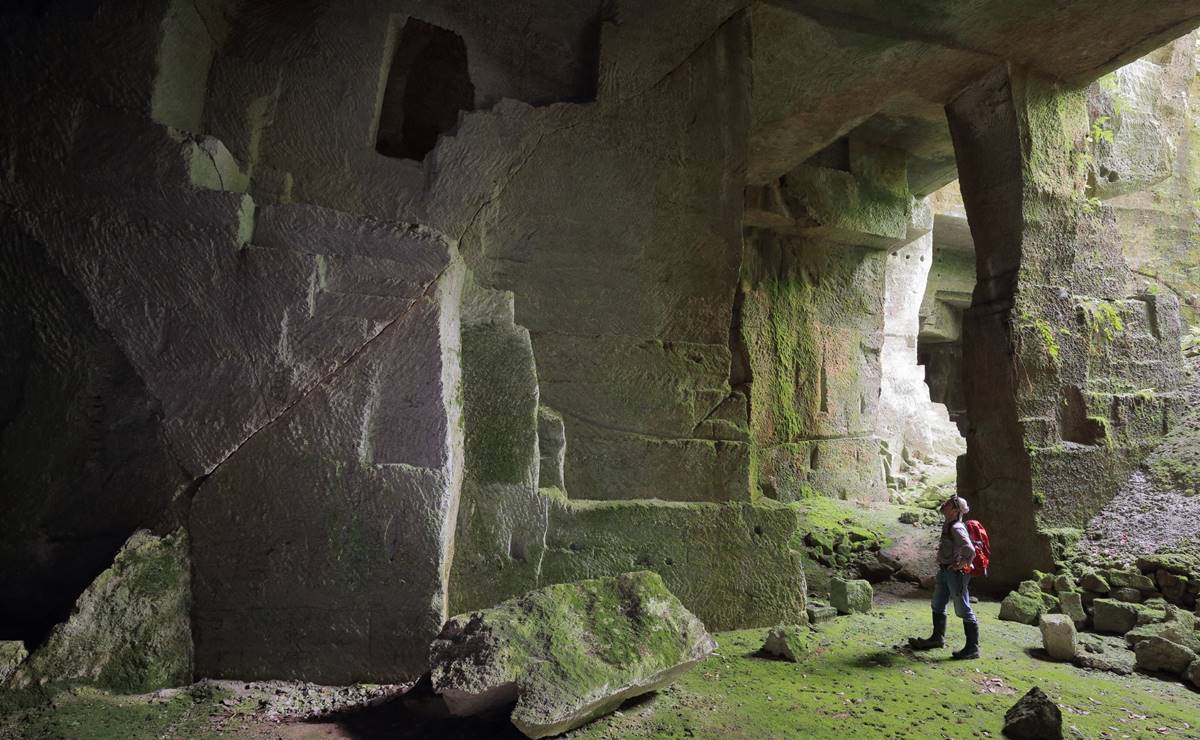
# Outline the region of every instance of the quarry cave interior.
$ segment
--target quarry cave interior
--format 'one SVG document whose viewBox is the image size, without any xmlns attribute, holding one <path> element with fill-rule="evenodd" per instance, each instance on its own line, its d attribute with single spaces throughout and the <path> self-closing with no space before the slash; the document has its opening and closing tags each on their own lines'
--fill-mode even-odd
<svg viewBox="0 0 1200 740">
<path fill-rule="evenodd" d="M 1195 0 L 753 0 L 16 0 L 0 8 L 0 331 L 0 738 L 637 737 L 1200 737 L 1200 7 Z M 958 516 L 977 559 L 990 536 L 990 564 L 944 557 Z M 948 579 L 961 577 L 968 616 L 937 617 Z M 934 648 L 909 640 L 927 631 L 933 595 Z"/>
</svg>

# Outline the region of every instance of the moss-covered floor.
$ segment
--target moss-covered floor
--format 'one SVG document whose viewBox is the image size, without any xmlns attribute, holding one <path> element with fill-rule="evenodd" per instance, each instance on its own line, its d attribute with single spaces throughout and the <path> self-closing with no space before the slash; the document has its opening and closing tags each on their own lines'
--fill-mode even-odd
<svg viewBox="0 0 1200 740">
<path fill-rule="evenodd" d="M 916 657 L 894 648 L 908 636 L 928 630 L 927 602 L 913 597 L 885 605 L 872 614 L 839 618 L 823 628 L 816 652 L 799 664 L 754 657 L 766 630 L 719 633 L 720 651 L 670 688 L 572 734 L 578 738 L 678 737 L 771 738 L 1000 737 L 1004 711 L 1033 685 L 1040 686 L 1063 706 L 1065 728 L 1077 727 L 1077 737 L 1139 738 L 1168 736 L 1200 738 L 1200 693 L 1179 683 L 1138 675 L 1121 677 L 1039 659 L 1040 635 L 1035 627 L 997 621 L 998 604 L 980 603 L 985 658 L 977 661 L 950 662 L 948 649 Z M 372 737 L 515 737 L 500 717 L 469 725 L 422 716 L 397 703 L 318 723 L 274 724 L 255 714 L 253 700 L 230 698 L 229 694 L 210 687 L 151 703 L 147 697 L 117 697 L 87 688 L 53 694 L 52 705 L 31 695 L 0 695 L 0 737 L 140 738 L 177 737 L 367 738 Z M 956 645 L 961 639 L 961 628 L 952 619 L 951 634 Z"/>
</svg>

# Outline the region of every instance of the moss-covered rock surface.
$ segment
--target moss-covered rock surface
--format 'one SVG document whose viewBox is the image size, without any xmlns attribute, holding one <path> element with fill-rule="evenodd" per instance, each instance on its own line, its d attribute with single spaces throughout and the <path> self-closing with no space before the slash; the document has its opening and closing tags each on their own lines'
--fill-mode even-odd
<svg viewBox="0 0 1200 740">
<path fill-rule="evenodd" d="M 663 690 L 569 734 L 574 738 L 793 738 L 883 737 L 888 738 L 999 737 L 1006 711 L 1033 686 L 1039 686 L 1061 707 L 1065 734 L 1091 738 L 1187 737 L 1199 734 L 1200 695 L 1182 683 L 1137 674 L 1122 676 L 1038 658 L 1042 638 L 1036 627 L 997 621 L 998 603 L 976 604 L 982 627 L 983 659 L 959 662 L 949 660 L 949 650 L 961 640 L 961 627 L 951 623 L 948 648 L 917 656 L 897 647 L 908 636 L 929 632 L 928 600 L 914 598 L 886 604 L 869 614 L 836 618 L 816 631 L 810 650 L 795 663 L 757 656 L 768 629 L 717 633 L 720 650 Z M 126 740 L 164 736 L 205 737 L 359 737 L 418 738 L 521 737 L 504 722 L 474 723 L 431 717 L 396 703 L 302 723 L 298 719 L 280 724 L 264 719 L 251 702 L 207 690 L 166 698 L 115 696 L 89 689 L 46 694 L 0 694 L 0 736 L 120 738 Z"/>
<path fill-rule="evenodd" d="M 647 570 L 618 576 L 544 587 L 485 610 L 451 617 L 430 649 L 431 681 L 454 715 L 470 716 L 503 707 L 515 700 L 512 722 L 531 738 L 560 734 L 617 708 L 623 701 L 663 686 L 711 653 L 717 646 L 701 622 L 668 591 L 660 576 Z"/>
<path fill-rule="evenodd" d="M 78 599 L 69 620 L 55 627 L 46 643 L 35 651 L 11 678 L 16 685 L 62 681 L 83 681 L 117 690 L 142 691 L 189 684 L 192 680 L 192 645 L 190 615 L 191 594 L 187 536 L 182 530 L 161 538 L 142 530 L 133 534 L 117 554 L 112 566 L 101 573 Z"/>
</svg>

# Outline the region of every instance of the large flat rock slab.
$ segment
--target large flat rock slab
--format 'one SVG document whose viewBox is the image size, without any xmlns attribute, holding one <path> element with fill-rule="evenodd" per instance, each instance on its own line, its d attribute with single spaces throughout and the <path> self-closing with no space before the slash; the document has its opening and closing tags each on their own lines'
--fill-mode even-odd
<svg viewBox="0 0 1200 740">
<path fill-rule="evenodd" d="M 432 684 L 454 715 L 470 715 L 498 708 L 516 700 L 511 718 L 515 726 L 532 739 L 558 734 L 582 725 L 619 707 L 626 699 L 663 687 L 717 648 L 703 624 L 672 595 L 658 575 L 647 570 L 610 577 L 549 586 L 502 603 L 490 609 L 459 615 L 448 620 L 430 650 Z"/>
</svg>

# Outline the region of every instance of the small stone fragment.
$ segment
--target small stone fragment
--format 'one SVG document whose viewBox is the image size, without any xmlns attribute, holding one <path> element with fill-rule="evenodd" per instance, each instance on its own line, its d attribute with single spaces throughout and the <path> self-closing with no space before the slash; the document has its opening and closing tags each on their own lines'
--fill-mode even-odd
<svg viewBox="0 0 1200 740">
<path fill-rule="evenodd" d="M 831 606 L 815 601 L 810 601 L 806 606 L 806 611 L 808 618 L 810 624 L 817 624 L 831 620 L 837 616 L 838 610 Z"/>
<path fill-rule="evenodd" d="M 19 641 L 0 641 L 0 685 L 4 684 L 7 680 L 17 669 L 22 662 L 28 655 L 23 642 Z"/>
<path fill-rule="evenodd" d="M 678 601 L 655 572 L 641 571 L 617 576 L 542 587 L 488 609 L 450 618 L 430 648 L 431 684 L 454 716 L 472 715 L 516 701 L 511 717 L 513 724 L 531 739 L 560 734 L 617 709 L 627 699 L 663 687 L 711 653 L 717 646 L 701 622 Z"/>
<path fill-rule="evenodd" d="M 771 629 L 761 650 L 764 654 L 796 662 L 810 651 L 813 632 L 806 625 L 780 625 Z"/>
<path fill-rule="evenodd" d="M 1095 572 L 1089 571 L 1082 576 L 1080 580 L 1080 585 L 1086 590 L 1094 593 L 1107 594 L 1110 590 L 1111 586 L 1101 575 Z"/>
<path fill-rule="evenodd" d="M 1044 611 L 1043 602 L 1038 598 L 1033 598 L 1017 592 L 1010 592 L 1004 599 L 1001 604 L 999 619 L 1006 621 L 1011 621 L 1031 625 L 1037 624 L 1038 618 Z"/>
<path fill-rule="evenodd" d="M 1081 594 L 1078 592 L 1069 592 L 1061 595 L 1060 600 L 1060 606 L 1062 613 L 1066 615 L 1070 618 L 1077 630 L 1082 629 L 1086 626 L 1088 618 L 1087 613 L 1083 606 Z"/>
<path fill-rule="evenodd" d="M 1093 606 L 1093 627 L 1098 632 L 1112 634 L 1123 635 L 1138 624 L 1138 610 L 1134 605 L 1110 599 L 1095 599 Z"/>
<path fill-rule="evenodd" d="M 1006 712 L 1003 732 L 1007 737 L 1033 740 L 1060 740 L 1062 736 L 1062 718 L 1060 709 L 1040 688 L 1034 687 L 1019 700 Z"/>
<path fill-rule="evenodd" d="M 1076 630 L 1070 617 L 1064 614 L 1044 614 L 1040 617 L 1039 626 L 1043 642 L 1043 647 L 1052 659 L 1065 661 L 1073 659 L 1077 653 Z"/>
<path fill-rule="evenodd" d="M 832 605 L 841 614 L 864 613 L 869 612 L 872 606 L 873 590 L 869 582 L 865 580 L 848 580 L 836 578 L 831 581 L 830 592 L 830 600 Z"/>
<path fill-rule="evenodd" d="M 1197 657 L 1196 653 L 1179 644 L 1160 636 L 1151 636 L 1139 642 L 1135 649 L 1137 669 L 1146 672 L 1161 672 L 1177 675 L 1181 675 Z"/>
</svg>

